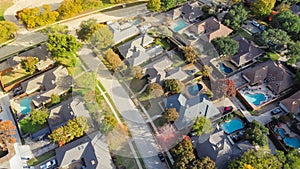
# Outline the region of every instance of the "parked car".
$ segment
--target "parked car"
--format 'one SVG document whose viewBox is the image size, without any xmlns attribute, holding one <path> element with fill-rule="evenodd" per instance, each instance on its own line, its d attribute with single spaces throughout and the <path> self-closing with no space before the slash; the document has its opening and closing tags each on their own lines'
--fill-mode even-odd
<svg viewBox="0 0 300 169">
<path fill-rule="evenodd" d="M 41 165 L 40 164 L 40 169 L 47 169 L 54 168 L 54 167 L 57 163 L 55 159 L 51 160 Z"/>
<path fill-rule="evenodd" d="M 261 26 L 260 25 L 257 21 L 252 20 L 251 22 L 252 24 L 253 25 L 257 27 Z"/>
<path fill-rule="evenodd" d="M 231 106 L 227 106 L 223 108 L 222 112 L 224 113 L 228 113 L 232 111 L 233 109 L 233 107 Z"/>
<path fill-rule="evenodd" d="M 271 114 L 274 115 L 278 114 L 282 112 L 282 111 L 279 107 L 271 111 Z"/>
<path fill-rule="evenodd" d="M 159 151 L 158 156 L 161 162 L 165 162 L 165 158 L 162 152 L 160 152 Z"/>
</svg>

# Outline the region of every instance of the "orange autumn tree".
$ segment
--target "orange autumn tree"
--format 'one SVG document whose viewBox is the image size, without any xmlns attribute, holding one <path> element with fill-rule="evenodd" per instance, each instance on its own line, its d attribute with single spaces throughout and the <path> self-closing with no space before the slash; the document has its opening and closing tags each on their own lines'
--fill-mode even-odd
<svg viewBox="0 0 300 169">
<path fill-rule="evenodd" d="M 5 121 L 1 121 L 0 124 L 0 150 L 5 151 L 9 150 L 8 149 L 8 144 L 10 143 L 14 143 L 16 142 L 16 138 L 12 137 L 12 135 L 16 134 L 15 129 L 16 131 L 16 128 L 12 122 L 13 121 L 7 120 Z"/>
</svg>

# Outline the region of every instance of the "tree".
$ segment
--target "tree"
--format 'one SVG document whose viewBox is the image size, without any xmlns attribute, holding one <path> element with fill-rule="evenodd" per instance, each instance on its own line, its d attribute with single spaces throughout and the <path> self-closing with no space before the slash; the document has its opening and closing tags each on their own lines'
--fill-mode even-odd
<svg viewBox="0 0 300 169">
<path fill-rule="evenodd" d="M 226 97 L 235 97 L 236 93 L 235 85 L 234 81 L 230 79 L 226 79 L 225 82 L 226 87 L 225 88 L 225 93 Z"/>
<path fill-rule="evenodd" d="M 146 91 L 149 96 L 152 97 L 156 98 L 162 96 L 164 93 L 164 91 L 161 85 L 157 83 L 150 83 L 147 88 L 147 91 Z"/>
<path fill-rule="evenodd" d="M 78 38 L 83 41 L 89 41 L 89 40 L 93 33 L 97 31 L 101 26 L 101 25 L 97 23 L 97 20 L 92 18 L 93 19 L 91 19 L 84 21 L 81 22 L 79 30 L 76 31 Z"/>
<path fill-rule="evenodd" d="M 52 25 L 54 26 L 50 26 L 42 30 L 41 31 L 46 34 L 67 34 L 68 32 L 68 26 L 66 25 Z"/>
<path fill-rule="evenodd" d="M 298 68 L 296 72 L 295 80 L 297 84 L 300 84 L 300 69 Z"/>
<path fill-rule="evenodd" d="M 283 168 L 286 169 L 298 169 L 300 165 L 300 153 L 295 149 L 291 151 L 284 157 L 286 157 L 286 161 L 283 162 L 284 166 Z"/>
<path fill-rule="evenodd" d="M 61 4 L 57 10 L 58 11 L 60 15 L 60 19 L 65 19 L 70 18 L 74 16 L 75 16 L 83 11 L 82 2 L 82 0 L 64 0 Z"/>
<path fill-rule="evenodd" d="M 147 3 L 147 8 L 149 11 L 156 12 L 160 11 L 161 5 L 161 1 L 159 0 L 149 0 Z"/>
<path fill-rule="evenodd" d="M 201 136 L 202 134 L 206 134 L 210 133 L 213 129 L 212 126 L 211 121 L 204 116 L 200 116 L 202 117 L 197 117 L 192 127 L 192 131 L 196 133 L 197 136 Z"/>
<path fill-rule="evenodd" d="M 161 0 L 161 9 L 164 11 L 166 11 L 176 6 L 176 0 Z"/>
<path fill-rule="evenodd" d="M 12 122 L 13 121 L 7 120 L 0 122 L 0 150 L 3 151 L 7 151 L 8 149 L 8 144 L 15 143 L 16 141 L 17 140 L 13 137 L 12 136 L 17 133 L 15 132 L 16 128 Z"/>
<path fill-rule="evenodd" d="M 60 103 L 60 96 L 55 94 L 52 94 L 51 97 L 51 102 L 52 104 L 56 104 Z"/>
<path fill-rule="evenodd" d="M 213 44 L 217 51 L 220 56 L 232 56 L 236 54 L 238 52 L 239 44 L 238 42 L 234 40 L 229 37 L 219 37 L 212 40 L 212 44 Z"/>
<path fill-rule="evenodd" d="M 265 30 L 260 36 L 261 39 L 264 44 L 265 45 L 275 49 L 279 47 L 281 47 L 288 43 L 290 40 L 290 38 L 286 32 L 280 29 L 267 29 L 269 30 Z"/>
<path fill-rule="evenodd" d="M 183 90 L 184 86 L 184 85 L 180 80 L 176 79 L 166 79 L 164 82 L 164 88 L 167 92 L 171 92 L 171 94 L 174 94 L 179 93 Z"/>
<path fill-rule="evenodd" d="M 18 28 L 15 23 L 8 21 L 0 21 L 0 44 L 3 43 L 8 40 L 13 38 L 15 33 L 18 29 Z"/>
<path fill-rule="evenodd" d="M 246 168 L 253 169 L 261 169 L 265 168 L 280 169 L 282 168 L 282 163 L 278 160 L 276 156 L 268 152 L 266 152 L 262 150 L 258 150 L 258 151 L 252 149 L 247 151 L 240 157 L 235 159 L 229 163 L 228 169 Z"/>
<path fill-rule="evenodd" d="M 259 17 L 266 16 L 270 14 L 275 4 L 276 0 L 257 0 L 251 5 L 250 9 L 254 15 L 258 16 Z"/>
<path fill-rule="evenodd" d="M 254 120 L 250 125 L 251 126 L 247 128 L 245 132 L 245 136 L 247 140 L 248 140 L 254 145 L 264 146 L 268 144 L 268 140 L 267 136 L 269 133 L 268 128 L 267 128 L 258 122 L 259 121 Z"/>
<path fill-rule="evenodd" d="M 135 66 L 131 68 L 131 74 L 134 78 L 139 79 L 141 79 L 143 76 L 143 68 L 142 70 L 141 66 Z"/>
<path fill-rule="evenodd" d="M 189 63 L 195 63 L 197 61 L 198 57 L 195 52 L 193 48 L 190 46 L 186 46 L 182 48 L 184 49 L 183 50 L 185 57 L 185 61 Z"/>
<path fill-rule="evenodd" d="M 216 169 L 215 162 L 210 159 L 209 157 L 206 157 L 202 159 L 201 160 L 197 159 L 193 161 L 193 162 L 189 164 L 187 168 L 190 169 Z"/>
<path fill-rule="evenodd" d="M 229 12 L 225 15 L 225 17 L 224 21 L 225 25 L 229 26 L 235 30 L 239 29 L 244 22 L 245 21 L 247 20 L 248 14 L 248 13 L 243 6 L 244 5 L 238 4 L 237 5 L 233 5 Z"/>
<path fill-rule="evenodd" d="M 115 71 L 122 65 L 122 61 L 119 56 L 119 55 L 115 53 L 112 49 L 110 49 L 106 52 L 105 57 L 106 61 L 107 60 L 110 65 L 112 70 Z"/>
<path fill-rule="evenodd" d="M 118 123 L 116 118 L 114 116 L 110 115 L 106 115 L 102 121 L 101 126 L 101 131 L 105 134 L 106 134 L 111 131 L 116 127 L 117 123 Z"/>
<path fill-rule="evenodd" d="M 51 53 L 51 56 L 55 58 L 64 57 L 64 58 L 68 58 L 73 57 L 77 55 L 76 52 L 81 46 L 81 43 L 77 41 L 75 37 L 71 35 L 63 34 L 49 34 L 48 36 L 48 40 L 47 45 L 48 49 Z"/>
<path fill-rule="evenodd" d="M 213 69 L 211 66 L 204 65 L 202 68 L 201 73 L 201 74 L 203 77 L 207 77 L 212 73 Z"/>
<path fill-rule="evenodd" d="M 298 42 L 290 43 L 289 45 L 287 55 L 289 59 L 288 62 L 290 64 L 296 64 L 299 60 L 300 62 L 300 41 L 296 41 Z"/>
<path fill-rule="evenodd" d="M 175 169 L 183 168 L 181 169 L 187 168 L 188 164 L 193 161 L 194 161 L 196 157 L 195 157 L 193 145 L 190 139 L 191 138 L 184 138 L 182 141 L 173 148 L 170 151 L 175 162 L 172 168 L 177 168 Z"/>
<path fill-rule="evenodd" d="M 22 58 L 21 63 L 22 67 L 27 71 L 25 72 L 30 72 L 31 74 L 35 72 L 37 67 L 36 65 L 38 62 L 38 58 L 36 57 L 27 57 L 23 59 Z"/>
<path fill-rule="evenodd" d="M 272 27 L 275 28 L 281 29 L 285 31 L 291 36 L 296 35 L 300 33 L 300 18 L 292 13 L 290 10 L 285 10 L 287 11 L 283 11 L 278 14 L 274 15 L 271 22 Z"/>
<path fill-rule="evenodd" d="M 47 120 L 47 117 L 48 119 L 50 113 L 49 113 L 48 109 L 44 108 L 40 109 L 33 109 L 30 113 L 30 118 L 31 122 L 33 125 L 36 124 L 40 124 L 40 125 L 44 124 Z"/>
<path fill-rule="evenodd" d="M 170 108 L 166 110 L 163 114 L 163 115 L 169 122 L 173 122 L 177 120 L 179 116 L 179 114 L 176 110 L 176 108 Z"/>
<path fill-rule="evenodd" d="M 107 25 L 100 24 L 102 25 L 99 25 L 96 31 L 91 35 L 90 39 L 90 43 L 95 47 L 99 49 L 106 49 L 112 45 L 113 45 L 113 34 L 112 32 Z"/>
</svg>

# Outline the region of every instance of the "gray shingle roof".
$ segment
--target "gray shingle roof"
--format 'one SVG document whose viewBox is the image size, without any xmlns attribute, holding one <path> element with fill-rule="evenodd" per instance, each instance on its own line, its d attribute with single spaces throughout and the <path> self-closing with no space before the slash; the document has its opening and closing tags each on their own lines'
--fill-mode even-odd
<svg viewBox="0 0 300 169">
<path fill-rule="evenodd" d="M 300 90 L 291 96 L 279 102 L 290 112 L 297 113 L 300 113 Z"/>
<path fill-rule="evenodd" d="M 182 7 L 182 12 L 183 18 L 184 18 L 190 21 L 193 21 L 198 18 L 202 16 L 204 13 L 205 12 L 201 11 L 200 6 L 198 2 L 194 2 L 192 3 L 189 2 L 185 3 Z"/>
</svg>

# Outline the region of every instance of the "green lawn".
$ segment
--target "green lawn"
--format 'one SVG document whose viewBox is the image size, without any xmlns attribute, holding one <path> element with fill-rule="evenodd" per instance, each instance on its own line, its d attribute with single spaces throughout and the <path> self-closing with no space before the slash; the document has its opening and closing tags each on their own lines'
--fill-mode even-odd
<svg viewBox="0 0 300 169">
<path fill-rule="evenodd" d="M 38 124 L 32 125 L 30 120 L 29 118 L 25 118 L 23 119 L 19 122 L 19 123 L 21 127 L 21 130 L 23 134 L 32 134 L 46 127 L 47 126 L 46 124 L 40 125 Z"/>
<path fill-rule="evenodd" d="M 132 91 L 134 92 L 138 92 L 143 89 L 144 86 L 146 85 L 147 81 L 146 79 L 134 79 L 136 78 L 132 79 L 129 83 L 130 83 L 129 85 Z"/>
<path fill-rule="evenodd" d="M 15 70 L 2 75 L 1 79 L 3 84 L 3 86 L 7 86 L 19 81 L 31 75 L 31 73 L 30 72 L 26 72 L 25 69 L 21 69 L 23 68 Z"/>
<path fill-rule="evenodd" d="M 56 155 L 55 151 L 53 150 L 51 151 L 50 151 L 38 157 L 34 158 L 31 159 L 27 162 L 29 166 L 34 166 L 43 162 Z"/>
<path fill-rule="evenodd" d="M 4 18 L 3 16 L 6 9 L 13 5 L 13 0 L 0 0 L 0 21 L 5 19 Z"/>
<path fill-rule="evenodd" d="M 166 50 L 169 50 L 171 46 L 170 43 L 169 43 L 167 38 L 164 39 L 158 38 L 155 40 L 155 44 L 160 45 L 161 45 L 162 48 Z"/>
<path fill-rule="evenodd" d="M 123 145 L 121 149 L 116 152 L 114 152 L 116 158 L 116 162 L 115 160 L 117 167 L 119 167 L 123 166 L 127 169 L 138 169 L 138 167 L 135 160 L 133 156 L 133 154 L 131 150 L 129 145 L 128 144 L 124 144 L 126 145 Z"/>
</svg>

